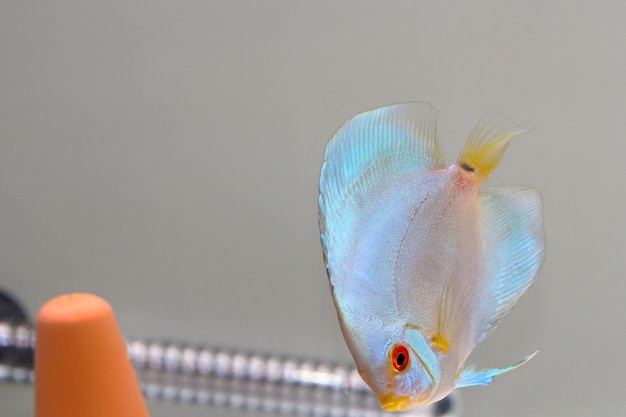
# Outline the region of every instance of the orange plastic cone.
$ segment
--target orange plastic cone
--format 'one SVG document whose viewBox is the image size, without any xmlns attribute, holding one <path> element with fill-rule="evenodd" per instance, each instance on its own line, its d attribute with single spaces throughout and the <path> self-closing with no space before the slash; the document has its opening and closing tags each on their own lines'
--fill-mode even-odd
<svg viewBox="0 0 626 417">
<path fill-rule="evenodd" d="M 79 293 L 59 296 L 46 303 L 41 309 L 37 318 L 35 360 L 35 417 L 150 417 L 128 356 L 126 345 L 120 332 L 112 309 L 108 303 L 101 298 L 90 294 Z"/>
</svg>

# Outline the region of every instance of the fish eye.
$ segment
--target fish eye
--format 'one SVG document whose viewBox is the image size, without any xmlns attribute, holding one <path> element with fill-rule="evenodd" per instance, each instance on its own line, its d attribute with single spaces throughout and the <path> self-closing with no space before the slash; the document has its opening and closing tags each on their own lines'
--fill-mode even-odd
<svg viewBox="0 0 626 417">
<path fill-rule="evenodd" d="M 409 362 L 409 354 L 408 350 L 405 346 L 400 344 L 395 344 L 392 348 L 390 352 L 390 360 L 393 367 L 396 371 L 400 371 L 404 370 L 407 366 Z"/>
</svg>

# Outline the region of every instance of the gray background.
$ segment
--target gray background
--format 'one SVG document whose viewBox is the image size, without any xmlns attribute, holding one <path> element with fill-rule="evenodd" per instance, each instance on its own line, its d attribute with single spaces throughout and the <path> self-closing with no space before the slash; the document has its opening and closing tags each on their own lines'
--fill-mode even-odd
<svg viewBox="0 0 626 417">
<path fill-rule="evenodd" d="M 626 110 L 626 7 L 623 2 L 538 1 L 260 2 L 57 1 L 0 3 L 0 286 L 20 297 L 33 314 L 48 299 L 63 292 L 88 291 L 110 300 L 125 334 L 176 339 L 349 361 L 350 357 L 338 327 L 323 266 L 316 219 L 317 183 L 325 143 L 340 124 L 358 112 L 400 101 L 429 100 L 439 108 L 439 129 L 449 163 L 453 162 L 472 124 L 487 111 L 500 110 L 515 119 L 531 119 L 536 129 L 516 140 L 490 184 L 534 186 L 543 192 L 549 252 L 537 283 L 503 324 L 470 358 L 481 366 L 505 366 L 538 349 L 540 354 L 522 368 L 486 387 L 460 391 L 466 416 L 575 416 L 623 414 L 626 405 L 624 343 L 626 282 L 624 278 Z M 0 384 L 0 415 L 31 416 L 31 387 Z M 215 410 L 151 404 L 153 416 L 212 415 Z"/>
</svg>

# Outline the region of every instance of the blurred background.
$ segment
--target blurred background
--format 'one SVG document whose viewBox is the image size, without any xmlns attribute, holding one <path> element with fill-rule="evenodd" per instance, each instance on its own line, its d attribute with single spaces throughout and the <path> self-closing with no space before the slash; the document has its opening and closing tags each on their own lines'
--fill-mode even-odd
<svg viewBox="0 0 626 417">
<path fill-rule="evenodd" d="M 339 330 L 323 264 L 317 224 L 317 183 L 325 145 L 337 127 L 358 112 L 402 101 L 427 100 L 439 108 L 439 131 L 449 164 L 454 161 L 472 124 L 487 111 L 500 110 L 515 120 L 532 120 L 536 130 L 515 140 L 490 185 L 530 185 L 544 193 L 547 258 L 536 284 L 495 333 L 476 350 L 470 360 L 480 366 L 505 366 L 539 349 L 534 360 L 490 386 L 460 390 L 463 416 L 493 417 L 618 415 L 626 409 L 624 343 L 626 281 L 624 277 L 626 109 L 626 5 L 619 2 L 472 1 L 468 2 L 408 1 L 386 2 L 200 1 L 178 2 L 114 1 L 0 2 L 0 287 L 18 297 L 33 315 L 44 302 L 60 293 L 82 291 L 97 293 L 112 304 L 125 335 L 164 338 L 347 362 L 352 361 Z M 32 386 L 0 384 L 0 415 L 32 416 Z M 195 416 L 216 414 L 211 410 L 151 402 L 152 416 Z"/>
</svg>

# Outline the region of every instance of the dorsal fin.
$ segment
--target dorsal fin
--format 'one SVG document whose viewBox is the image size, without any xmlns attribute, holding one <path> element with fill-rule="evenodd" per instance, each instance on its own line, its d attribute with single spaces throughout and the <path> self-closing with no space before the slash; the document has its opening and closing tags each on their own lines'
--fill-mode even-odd
<svg viewBox="0 0 626 417">
<path fill-rule="evenodd" d="M 398 104 L 362 113 L 352 118 L 339 128 L 326 147 L 325 158 L 320 177 L 319 218 L 322 241 L 326 254 L 330 240 L 345 228 L 350 216 L 355 214 L 350 209 L 360 197 L 366 196 L 370 187 L 377 185 L 391 186 L 425 170 L 443 168 L 443 159 L 437 143 L 436 110 L 431 104 L 424 102 Z"/>
<path fill-rule="evenodd" d="M 480 193 L 480 218 L 483 234 L 482 241 L 484 257 L 487 267 L 486 275 L 489 279 L 489 293 L 494 295 L 489 305 L 488 318 L 480 340 L 484 339 L 497 325 L 502 318 L 508 313 L 531 285 L 544 259 L 545 240 L 541 210 L 542 206 L 541 197 L 538 191 L 525 187 L 492 187 Z"/>
</svg>

